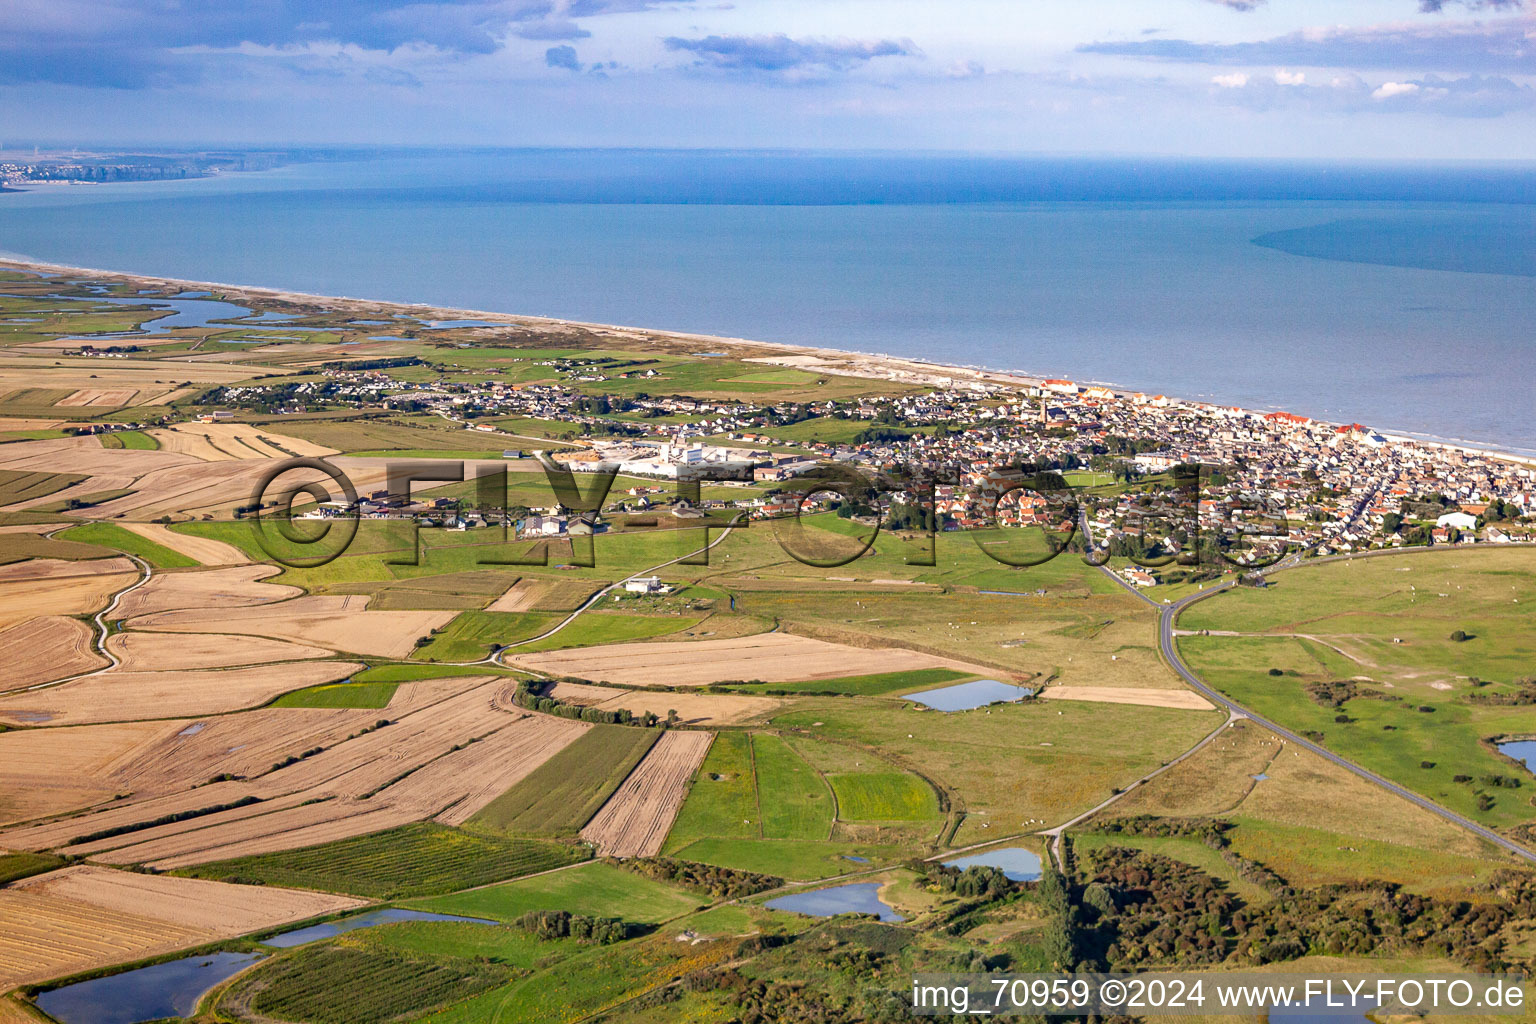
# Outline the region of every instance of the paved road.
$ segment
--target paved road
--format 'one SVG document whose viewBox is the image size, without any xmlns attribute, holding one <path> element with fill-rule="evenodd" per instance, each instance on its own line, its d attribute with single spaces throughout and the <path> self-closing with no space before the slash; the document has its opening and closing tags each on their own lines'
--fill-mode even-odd
<svg viewBox="0 0 1536 1024">
<path fill-rule="evenodd" d="M 1527 861 L 1536 863 L 1536 853 L 1501 835 L 1397 784 L 1295 733 L 1235 702 L 1201 680 L 1182 659 L 1176 647 L 1174 628 L 1178 615 L 1189 606 L 1229 589 L 1236 584 L 1231 581 L 1212 587 L 1168 605 L 1158 604 L 1104 565 L 1099 570 L 1159 612 L 1159 647 L 1168 664 L 1195 690 L 1232 714 L 1247 718 L 1285 740 L 1298 745 L 1374 784 L 1450 822 Z M 1405 551 L 1380 551 L 1350 555 L 1339 555 L 1303 561 L 1299 556 L 1291 556 L 1266 571 L 1266 575 L 1304 565 L 1386 555 L 1402 555 Z M 1435 550 L 1419 548 L 1407 551 L 1428 551 Z"/>
</svg>

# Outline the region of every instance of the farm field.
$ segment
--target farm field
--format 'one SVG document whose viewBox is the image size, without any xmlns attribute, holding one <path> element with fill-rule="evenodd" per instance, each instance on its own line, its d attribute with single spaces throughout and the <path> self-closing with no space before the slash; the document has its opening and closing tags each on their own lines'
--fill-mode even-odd
<svg viewBox="0 0 1536 1024">
<path fill-rule="evenodd" d="M 806 698 L 801 707 L 775 715 L 776 728 L 851 742 L 931 778 L 943 779 L 965 816 L 950 843 L 960 845 L 981 842 L 1000 829 L 1008 834 L 1026 829 L 1032 824 L 1065 820 L 1109 797 L 1113 791 L 1190 747 L 1220 724 L 1216 713 L 1079 702 L 1033 702 L 948 714 L 870 700 L 845 706 L 833 698 Z"/>
<path fill-rule="evenodd" d="M 951 669 L 932 668 L 906 671 L 795 682 L 760 683 L 729 683 L 730 690 L 757 693 L 772 691 L 776 694 L 839 694 L 851 696 L 878 696 L 905 691 L 913 691 L 968 679 L 968 673 Z"/>
<path fill-rule="evenodd" d="M 36 567 L 30 562 L 15 563 L 16 572 L 0 575 L 0 629 L 8 628 L 39 616 L 72 616 L 90 614 L 100 610 L 109 603 L 112 595 L 136 581 L 139 575 L 134 565 L 126 559 L 109 558 Z"/>
<path fill-rule="evenodd" d="M 274 708 L 384 708 L 390 704 L 400 684 L 387 682 L 348 682 L 314 686 L 284 694 L 271 704 Z"/>
<path fill-rule="evenodd" d="M 427 820 L 459 825 L 589 729 L 587 724 L 548 717 L 488 713 L 493 676 L 416 682 L 392 700 L 385 719 L 368 710 L 272 709 L 194 723 L 176 723 L 174 750 L 156 760 L 145 750 L 145 763 L 120 765 L 107 779 L 137 780 L 142 792 L 83 814 L 0 832 L 0 847 L 33 850 L 64 848 L 110 863 L 150 863 L 159 868 L 175 868 L 235 857 L 277 852 L 368 834 Z"/>
<path fill-rule="evenodd" d="M 561 682 L 550 688 L 547 694 L 564 703 L 609 710 L 626 709 L 639 718 L 649 712 L 664 720 L 673 712 L 682 725 L 704 726 L 736 725 L 767 715 L 784 703 L 774 698 L 764 697 L 629 690 Z"/>
<path fill-rule="evenodd" d="M 179 610 L 138 614 L 124 623 L 131 629 L 179 633 L 232 633 L 275 638 L 301 644 L 324 644 L 346 652 L 390 658 L 404 658 L 412 652 L 418 638 L 446 625 L 454 616 L 448 611 L 375 611 L 367 608 L 367 597 L 328 596 L 297 598 L 287 602 L 242 608 L 237 613 L 224 609 L 183 608 Z"/>
<path fill-rule="evenodd" d="M 942 817 L 932 786 L 876 753 L 857 747 L 794 735 L 787 740 L 768 733 L 721 733 L 699 771 L 664 850 L 671 856 L 803 879 L 839 874 L 858 865 L 849 856 L 888 858 L 895 850 L 880 844 L 919 842 L 932 838 Z M 882 831 L 869 832 L 866 825 L 879 821 Z"/>
<path fill-rule="evenodd" d="M 60 533 L 60 539 L 97 545 L 140 557 L 156 569 L 184 568 L 198 565 L 197 560 L 162 544 L 141 532 L 110 523 L 92 523 L 68 528 Z"/>
<path fill-rule="evenodd" d="M 18 690 L 104 667 L 109 663 L 93 649 L 93 631 L 78 619 L 60 615 L 31 618 L 0 631 L 0 661 L 6 668 L 0 691 Z"/>
<path fill-rule="evenodd" d="M 656 743 L 581 832 L 583 838 L 593 843 L 601 856 L 652 856 L 659 853 L 687 792 L 688 784 L 704 758 L 714 737 L 712 733 L 668 730 Z"/>
<path fill-rule="evenodd" d="M 504 837 L 430 824 L 415 824 L 392 830 L 294 850 L 209 863 L 184 873 L 213 878 L 235 876 L 260 881 L 267 885 L 285 885 L 387 899 L 445 893 L 543 871 L 582 860 L 588 855 L 578 848 L 547 842 Z"/>
<path fill-rule="evenodd" d="M 585 826 L 652 748 L 659 736 L 656 730 L 597 724 L 500 796 L 496 797 L 471 819 L 471 823 L 515 833 L 574 834 Z"/>
<path fill-rule="evenodd" d="M 399 955 L 371 948 L 360 948 L 350 943 L 336 943 L 300 950 L 259 966 L 250 976 L 238 978 L 220 1000 L 224 1006 L 271 1020 L 300 1020 L 317 1024 L 381 1024 L 490 989 L 507 980 L 511 973 L 507 968 L 491 964 Z"/>
<path fill-rule="evenodd" d="M 771 633 L 731 639 L 610 645 L 602 648 L 532 655 L 513 653 L 511 663 L 556 675 L 571 676 L 631 685 L 702 686 L 729 680 L 756 679 L 783 681 L 846 677 L 852 669 L 864 668 L 897 671 L 934 667 L 964 671 L 941 658 L 901 648 L 863 649 L 782 633 Z"/>
<path fill-rule="evenodd" d="M 0 908 L 8 925 L 0 934 L 0 990 L 26 982 L 120 963 L 360 905 L 358 900 L 279 888 L 230 885 L 218 882 L 142 875 L 88 866 L 76 866 L 26 879 L 0 890 Z"/>
<path fill-rule="evenodd" d="M 601 860 L 531 878 L 507 882 L 468 892 L 417 901 L 413 906 L 434 912 L 511 921 L 532 910 L 561 910 L 601 917 L 615 917 L 642 924 L 656 924 L 695 910 L 702 898 L 680 888 L 652 880 Z"/>
<path fill-rule="evenodd" d="M 137 671 L 113 669 L 31 693 L 0 697 L 0 723 L 56 726 L 160 718 L 171 708 L 192 716 L 232 711 L 264 704 L 285 692 L 346 677 L 363 666 L 356 663 L 324 661 L 210 671 Z"/>
</svg>

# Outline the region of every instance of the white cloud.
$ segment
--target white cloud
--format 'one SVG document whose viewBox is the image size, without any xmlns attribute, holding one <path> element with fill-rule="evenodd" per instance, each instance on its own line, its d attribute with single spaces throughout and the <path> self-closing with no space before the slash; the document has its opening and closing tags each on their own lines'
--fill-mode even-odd
<svg viewBox="0 0 1536 1024">
<path fill-rule="evenodd" d="M 1241 88 L 1247 85 L 1250 77 L 1245 73 L 1233 73 L 1214 76 L 1211 80 L 1212 84 L 1222 88 Z"/>
<path fill-rule="evenodd" d="M 1283 86 L 1295 86 L 1304 85 L 1306 81 L 1306 76 L 1304 72 L 1290 72 L 1281 68 L 1275 72 L 1274 78 L 1276 83 Z"/>
<path fill-rule="evenodd" d="M 1406 95 L 1410 95 L 1420 92 L 1420 87 L 1417 83 L 1411 83 L 1386 82 L 1372 92 L 1372 98 L 1379 100 L 1384 100 Z"/>
</svg>

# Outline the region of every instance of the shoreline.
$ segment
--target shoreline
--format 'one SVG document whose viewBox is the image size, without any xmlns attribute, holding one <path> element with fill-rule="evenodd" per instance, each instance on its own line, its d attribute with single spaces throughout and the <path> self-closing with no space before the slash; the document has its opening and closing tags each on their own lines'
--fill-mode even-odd
<svg viewBox="0 0 1536 1024">
<path fill-rule="evenodd" d="M 470 319 L 496 321 L 510 327 L 568 327 L 608 333 L 632 339 L 751 349 L 765 353 L 741 358 L 844 375 L 902 383 L 924 383 L 940 387 L 966 383 L 1043 387 L 1052 377 L 1032 373 L 939 363 L 919 358 L 597 322 L 347 296 L 329 296 L 261 286 L 184 279 L 47 262 L 0 251 L 0 269 L 86 275 L 136 284 L 219 291 L 227 297 L 254 296 L 296 305 L 312 305 L 350 313 L 389 310 L 431 320 Z M 1371 428 L 1393 444 L 1409 443 L 1486 457 L 1536 467 L 1536 453 L 1384 428 Z M 1077 384 L 1108 389 L 1121 401 L 1144 391 L 1124 384 L 1073 379 Z M 1212 409 L 1236 409 L 1255 416 L 1284 410 L 1251 409 L 1169 396 L 1172 400 L 1188 406 Z M 1330 428 L 1347 425 L 1309 416 L 1308 421 Z"/>
</svg>

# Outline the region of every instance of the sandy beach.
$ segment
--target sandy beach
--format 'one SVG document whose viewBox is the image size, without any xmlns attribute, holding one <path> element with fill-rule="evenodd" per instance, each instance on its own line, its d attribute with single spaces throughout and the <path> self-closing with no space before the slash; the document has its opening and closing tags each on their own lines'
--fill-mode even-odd
<svg viewBox="0 0 1536 1024">
<path fill-rule="evenodd" d="M 673 354 L 690 354 L 727 349 L 739 359 L 833 374 L 937 387 L 1007 388 L 1042 385 L 1056 376 L 951 365 L 889 355 L 621 325 L 387 300 L 324 295 L 220 282 L 187 280 L 28 260 L 0 259 L 0 268 L 56 274 L 86 275 L 102 280 L 120 281 L 137 287 L 212 292 L 232 302 L 269 308 L 275 305 L 290 313 L 339 313 L 361 317 L 385 312 L 427 320 L 480 320 L 536 332 L 583 331 L 621 341 L 642 342 Z M 1446 439 L 1417 436 L 1384 428 L 1377 429 L 1388 440 L 1468 453 L 1536 466 L 1536 456 Z M 1123 384 L 1081 380 L 1079 385 L 1105 388 L 1124 400 L 1142 391 Z M 1186 405 L 1211 408 L 1235 408 L 1224 403 L 1202 402 L 1168 396 Z M 1345 424 L 1311 417 L 1311 421 L 1330 427 Z M 1242 410 L 1258 415 L 1278 410 Z"/>
</svg>

